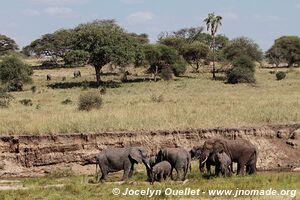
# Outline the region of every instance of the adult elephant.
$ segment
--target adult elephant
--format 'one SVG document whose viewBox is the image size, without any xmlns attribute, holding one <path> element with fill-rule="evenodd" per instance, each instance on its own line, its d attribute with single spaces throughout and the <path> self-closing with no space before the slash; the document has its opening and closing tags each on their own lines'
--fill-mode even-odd
<svg viewBox="0 0 300 200">
<path fill-rule="evenodd" d="M 158 153 L 156 157 L 156 163 L 164 161 L 168 161 L 171 165 L 171 179 L 174 180 L 173 177 L 172 172 L 175 167 L 176 173 L 177 171 L 177 176 L 176 180 L 185 180 L 188 170 L 191 166 L 191 157 L 190 153 L 183 148 L 162 148 Z M 182 179 L 181 177 L 181 172 L 182 168 L 184 172 L 183 177 Z"/>
<path fill-rule="evenodd" d="M 140 147 L 126 147 L 124 148 L 111 148 L 103 150 L 96 158 L 96 175 L 98 175 L 97 168 L 98 165 L 100 169 L 102 174 L 102 175 L 100 179 L 101 181 L 105 181 L 108 173 L 115 172 L 122 170 L 124 170 L 122 181 L 123 181 L 132 176 L 134 168 L 134 164 L 143 163 L 148 171 L 150 168 L 149 163 L 149 159 L 146 152 L 144 148 Z M 99 180 L 99 175 L 97 178 L 98 182 Z"/>
<path fill-rule="evenodd" d="M 205 141 L 200 157 L 203 160 L 202 163 L 206 162 L 210 155 L 218 153 L 225 152 L 230 158 L 232 162 L 236 162 L 237 164 L 237 174 L 244 174 L 244 168 L 246 165 L 246 170 L 248 174 L 252 174 L 256 172 L 256 167 L 258 152 L 257 148 L 251 143 L 249 141 L 242 139 L 233 140 L 219 139 L 211 139 L 213 140 L 209 140 Z"/>
<path fill-rule="evenodd" d="M 200 173 L 203 173 L 205 170 L 205 164 L 206 166 L 207 172 L 210 176 L 211 174 L 211 166 L 215 166 L 215 174 L 218 175 L 219 171 L 218 163 L 215 158 L 215 155 L 211 153 L 207 159 L 204 157 L 202 156 L 201 158 L 201 154 L 203 151 L 203 146 L 194 146 L 190 151 L 191 157 L 193 160 L 198 159 L 199 161 L 199 169 Z"/>
</svg>

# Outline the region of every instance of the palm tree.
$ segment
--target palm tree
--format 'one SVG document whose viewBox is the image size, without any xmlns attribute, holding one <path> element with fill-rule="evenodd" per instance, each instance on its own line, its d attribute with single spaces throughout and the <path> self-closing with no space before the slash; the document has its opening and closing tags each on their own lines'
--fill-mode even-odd
<svg viewBox="0 0 300 200">
<path fill-rule="evenodd" d="M 222 24 L 221 22 L 222 18 L 221 16 L 217 16 L 213 13 L 209 13 L 207 18 L 203 21 L 205 22 L 207 27 L 207 31 L 209 31 L 210 30 L 212 38 L 213 38 L 212 49 L 213 47 L 213 72 L 212 70 L 213 75 L 213 79 L 216 79 L 215 72 L 215 34 L 217 33 L 219 25 L 221 26 Z"/>
</svg>

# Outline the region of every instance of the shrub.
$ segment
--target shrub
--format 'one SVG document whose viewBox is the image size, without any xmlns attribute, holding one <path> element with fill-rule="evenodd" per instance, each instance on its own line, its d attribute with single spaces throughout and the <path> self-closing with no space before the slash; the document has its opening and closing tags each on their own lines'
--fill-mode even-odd
<svg viewBox="0 0 300 200">
<path fill-rule="evenodd" d="M 37 89 L 37 85 L 36 87 L 35 85 L 31 87 L 31 89 L 32 93 L 36 93 Z"/>
<path fill-rule="evenodd" d="M 33 72 L 31 66 L 28 65 L 23 62 L 20 58 L 15 55 L 11 55 L 3 58 L 2 62 L 0 62 L 0 79 L 2 83 L 7 84 L 8 88 L 7 86 L 8 91 L 18 91 L 22 90 L 23 84 L 31 81 L 31 77 L 30 76 Z"/>
<path fill-rule="evenodd" d="M 30 99 L 23 99 L 19 101 L 22 105 L 27 106 L 32 106 L 33 104 L 32 100 Z"/>
<path fill-rule="evenodd" d="M 89 53 L 85 51 L 81 50 L 72 50 L 68 52 L 67 52 L 64 57 L 64 61 L 66 66 L 84 66 L 87 62 L 89 58 Z"/>
<path fill-rule="evenodd" d="M 0 88 L 0 108 L 5 108 L 9 107 L 11 100 L 15 99 L 14 98 L 14 97 L 6 92 L 7 91 L 2 88 Z"/>
<path fill-rule="evenodd" d="M 41 66 L 43 67 L 41 68 L 52 69 L 50 68 L 55 68 L 59 67 L 59 65 L 56 60 L 46 60 L 44 61 L 43 61 Z"/>
<path fill-rule="evenodd" d="M 99 109 L 102 105 L 102 100 L 101 96 L 97 93 L 92 92 L 88 92 L 88 93 L 81 95 L 80 94 L 79 100 L 78 109 L 82 111 L 89 111 L 93 109 Z"/>
<path fill-rule="evenodd" d="M 163 101 L 163 94 L 152 94 L 150 97 L 152 102 L 154 102 L 158 103 Z"/>
<path fill-rule="evenodd" d="M 276 73 L 276 77 L 278 81 L 279 80 L 285 79 L 286 75 L 286 73 L 281 71 L 280 71 Z"/>
<path fill-rule="evenodd" d="M 69 99 L 65 99 L 65 100 L 61 102 L 61 103 L 66 105 L 74 103 L 73 102 L 73 101 Z"/>
<path fill-rule="evenodd" d="M 255 71 L 255 65 L 253 61 L 247 56 L 239 56 L 233 63 L 233 68 L 228 71 L 227 74 L 227 82 L 232 84 L 243 83 L 255 83 L 255 75 L 254 77 Z"/>
<path fill-rule="evenodd" d="M 172 79 L 173 72 L 171 68 L 168 66 L 166 66 L 162 68 L 161 71 L 160 75 L 162 79 L 167 81 Z"/>
<path fill-rule="evenodd" d="M 186 63 L 182 60 L 181 59 L 179 60 L 175 63 L 172 65 L 172 70 L 175 76 L 177 77 L 185 73 L 186 69 Z"/>
</svg>

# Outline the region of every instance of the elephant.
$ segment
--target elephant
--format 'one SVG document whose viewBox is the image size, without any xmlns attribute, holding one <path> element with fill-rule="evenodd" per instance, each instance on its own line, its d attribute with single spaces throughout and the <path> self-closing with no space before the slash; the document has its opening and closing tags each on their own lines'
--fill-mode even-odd
<svg viewBox="0 0 300 200">
<path fill-rule="evenodd" d="M 151 184 L 153 184 L 155 180 L 159 181 L 159 183 L 162 179 L 166 180 L 167 177 L 170 177 L 171 173 L 172 166 L 171 165 L 168 161 L 162 161 L 153 166 L 152 170 L 151 171 L 151 176 L 150 181 L 151 179 Z"/>
<path fill-rule="evenodd" d="M 124 148 L 111 148 L 103 150 L 101 153 L 96 156 L 96 175 L 98 174 L 97 170 L 97 166 L 99 166 L 102 175 L 100 179 L 102 181 L 106 181 L 107 174 L 112 172 L 116 172 L 122 170 L 124 170 L 122 181 L 124 181 L 132 176 L 134 168 L 134 164 L 143 163 L 148 171 L 150 168 L 149 163 L 149 159 L 144 148 L 142 147 L 126 147 Z M 99 181 L 99 176 L 97 176 L 97 180 Z"/>
<path fill-rule="evenodd" d="M 151 171 L 154 166 L 155 166 L 156 162 L 156 156 L 151 156 L 149 160 L 149 165 L 150 167 L 151 168 L 147 169 L 147 173 L 148 179 L 151 183 Z"/>
<path fill-rule="evenodd" d="M 74 74 L 74 78 L 76 78 L 81 77 L 81 73 L 78 69 L 77 71 L 74 71 L 73 76 Z"/>
<path fill-rule="evenodd" d="M 215 160 L 216 159 L 218 163 L 217 166 L 220 170 L 223 176 L 230 176 L 231 174 L 231 165 L 232 163 L 230 157 L 223 151 L 221 152 L 217 152 L 215 156 Z"/>
<path fill-rule="evenodd" d="M 175 167 L 176 173 L 177 171 L 177 176 L 176 180 L 182 180 L 180 179 L 185 180 L 189 167 L 191 170 L 191 156 L 189 152 L 182 148 L 162 148 L 158 153 L 156 157 L 156 162 L 168 161 L 171 165 L 171 179 L 174 180 L 173 177 L 172 172 Z M 185 170 L 184 171 L 183 179 L 181 177 L 181 169 Z"/>
<path fill-rule="evenodd" d="M 205 141 L 205 142 L 203 146 L 202 151 L 199 157 L 202 161 L 201 164 L 207 161 L 207 160 L 211 154 L 214 154 L 219 153 L 223 151 L 229 156 L 232 162 L 236 162 L 238 167 L 237 168 L 237 174 L 239 175 L 243 175 L 244 173 L 244 168 L 246 165 L 246 172 L 249 174 L 253 174 L 257 171 L 256 167 L 258 152 L 257 148 L 251 143 L 248 141 L 244 139 L 229 140 L 225 139 L 213 139 Z"/>
<path fill-rule="evenodd" d="M 201 153 L 203 150 L 203 146 L 194 146 L 190 151 L 190 152 L 192 159 L 199 159 L 199 170 L 201 174 L 202 172 L 203 174 L 205 165 L 206 165 L 207 172 L 210 176 L 211 174 L 211 166 L 217 166 L 218 162 L 216 161 L 215 156 L 214 157 L 211 153 L 205 162 L 202 161 L 204 161 L 203 157 L 202 160 L 200 157 Z M 218 167 L 215 167 L 215 173 L 217 176 L 218 172 L 219 174 Z"/>
<path fill-rule="evenodd" d="M 47 77 L 47 81 L 48 81 L 52 80 L 52 76 L 49 74 L 47 74 L 46 79 Z"/>
</svg>

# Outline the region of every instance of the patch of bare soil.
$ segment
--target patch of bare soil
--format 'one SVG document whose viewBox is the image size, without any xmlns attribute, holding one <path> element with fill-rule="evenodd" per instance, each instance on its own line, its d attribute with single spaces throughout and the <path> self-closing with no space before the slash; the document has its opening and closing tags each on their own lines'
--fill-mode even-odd
<svg viewBox="0 0 300 200">
<path fill-rule="evenodd" d="M 243 138 L 249 140 L 259 148 L 258 164 L 259 170 L 291 171 L 300 166 L 300 124 L 293 125 L 271 125 L 259 127 L 245 128 L 240 128 L 192 129 L 173 131 L 130 132 L 116 132 L 96 133 L 57 135 L 27 136 L 4 136 L 0 137 L 0 178 L 15 177 L 33 177 L 42 176 L 54 170 L 63 170 L 68 169 L 78 174 L 95 174 L 95 155 L 105 148 L 112 147 L 139 146 L 143 146 L 148 150 L 149 154 L 153 155 L 162 147 L 183 147 L 189 150 L 192 146 L 203 144 L 205 140 L 212 138 L 223 138 L 232 139 Z"/>
</svg>

